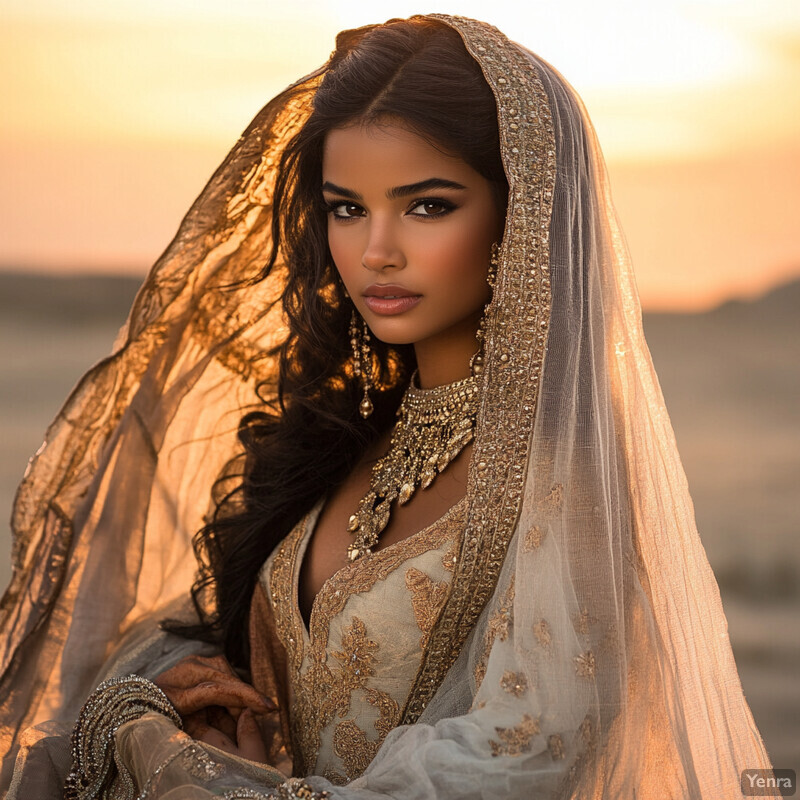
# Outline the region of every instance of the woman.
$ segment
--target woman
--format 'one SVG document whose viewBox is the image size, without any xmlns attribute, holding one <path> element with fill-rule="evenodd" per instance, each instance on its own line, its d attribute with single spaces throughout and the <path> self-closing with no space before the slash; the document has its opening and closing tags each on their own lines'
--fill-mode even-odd
<svg viewBox="0 0 800 800">
<path fill-rule="evenodd" d="M 15 514 L 17 570 L 3 606 L 6 777 L 19 750 L 11 797 L 57 797 L 70 763 L 69 796 L 226 797 L 458 798 L 483 797 L 738 797 L 741 770 L 770 766 L 741 690 L 716 585 L 697 535 L 680 461 L 641 330 L 638 300 L 590 125 L 574 92 L 552 68 L 483 23 L 436 15 L 342 33 L 330 63 L 277 97 L 260 113 L 205 189 L 140 292 L 116 354 L 87 375 L 65 407 L 20 489 Z M 201 525 L 195 626 L 181 605 L 194 575 L 188 540 Z M 63 742 L 90 690 L 109 677 L 82 711 L 69 756 Z M 202 519 L 210 488 L 225 464 L 212 516 Z M 243 409 L 253 409 L 240 428 L 245 455 L 236 460 L 235 432 Z"/>
</svg>

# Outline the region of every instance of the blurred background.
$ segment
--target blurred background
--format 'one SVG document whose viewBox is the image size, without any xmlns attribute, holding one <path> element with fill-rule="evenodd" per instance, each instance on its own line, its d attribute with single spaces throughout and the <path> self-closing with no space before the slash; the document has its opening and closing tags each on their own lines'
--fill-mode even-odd
<svg viewBox="0 0 800 800">
<path fill-rule="evenodd" d="M 15 487 L 49 423 L 82 373 L 109 350 L 140 281 L 172 237 L 185 211 L 258 109 L 280 89 L 325 62 L 340 29 L 433 10 L 484 18 L 555 65 L 582 94 L 606 155 L 614 197 L 636 268 L 648 337 L 692 491 L 701 536 L 718 579 L 743 688 L 775 766 L 800 769 L 800 550 L 798 546 L 800 455 L 800 330 L 800 4 L 793 0 L 664 0 L 650 5 L 630 0 L 567 0 L 523 6 L 514 0 L 437 2 L 374 0 L 365 5 L 316 0 L 293 3 L 196 0 L 4 0 L 0 16 L 0 337 L 0 584 L 10 578 L 8 519 Z"/>
</svg>

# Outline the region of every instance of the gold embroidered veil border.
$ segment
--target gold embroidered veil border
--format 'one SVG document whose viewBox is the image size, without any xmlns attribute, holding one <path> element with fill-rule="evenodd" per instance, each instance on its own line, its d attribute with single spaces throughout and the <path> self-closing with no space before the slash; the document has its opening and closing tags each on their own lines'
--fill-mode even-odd
<svg viewBox="0 0 800 800">
<path fill-rule="evenodd" d="M 689 494 L 643 334 L 631 268 L 607 189 L 602 157 L 580 99 L 552 68 L 484 23 L 434 14 L 459 32 L 496 96 L 503 158 L 510 184 L 509 210 L 488 327 L 483 395 L 468 481 L 467 526 L 447 602 L 432 631 L 421 669 L 403 712 L 406 724 L 389 734 L 370 767 L 347 787 L 333 787 L 317 776 L 309 782 L 342 798 L 618 797 L 736 797 L 740 770 L 770 765 L 740 688 L 719 593 L 696 530 Z M 261 354 L 284 334 L 276 304 L 284 281 L 281 269 L 256 286 L 225 290 L 225 285 L 257 272 L 269 243 L 272 177 L 281 149 L 305 118 L 320 71 L 279 95 L 258 115 L 202 193 L 146 281 L 112 355 L 84 378 L 59 414 L 20 489 L 14 515 L 15 575 L 3 602 L 2 744 L 8 752 L 22 729 L 45 719 L 72 720 L 92 686 L 112 669 L 113 642 L 187 592 L 194 571 L 189 539 L 202 522 L 212 482 L 235 448 L 236 422 L 253 401 L 256 381 L 274 382 L 275 365 Z M 4 787 L 12 765 L 5 759 Z"/>
</svg>

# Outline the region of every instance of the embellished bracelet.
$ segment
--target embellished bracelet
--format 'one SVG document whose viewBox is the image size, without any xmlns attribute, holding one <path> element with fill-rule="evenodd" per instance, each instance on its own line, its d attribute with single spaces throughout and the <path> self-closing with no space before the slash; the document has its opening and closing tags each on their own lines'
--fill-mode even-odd
<svg viewBox="0 0 800 800">
<path fill-rule="evenodd" d="M 228 791 L 223 796 L 223 800 L 277 800 L 314 800 L 326 800 L 330 799 L 330 793 L 326 791 L 316 792 L 305 780 L 298 778 L 290 778 L 275 789 L 267 793 L 252 789 L 244 788 Z"/>
<path fill-rule="evenodd" d="M 116 760 L 114 735 L 119 727 L 152 711 L 166 715 L 178 728 L 182 728 L 181 718 L 164 693 L 151 680 L 135 675 L 106 680 L 92 693 L 82 708 L 72 735 L 72 765 L 64 787 L 64 800 L 121 800 L 135 797 L 136 790 L 132 777 Z"/>
<path fill-rule="evenodd" d="M 330 793 L 326 791 L 316 792 L 305 780 L 298 778 L 290 778 L 285 783 L 278 787 L 278 797 L 282 800 L 328 800 Z"/>
</svg>

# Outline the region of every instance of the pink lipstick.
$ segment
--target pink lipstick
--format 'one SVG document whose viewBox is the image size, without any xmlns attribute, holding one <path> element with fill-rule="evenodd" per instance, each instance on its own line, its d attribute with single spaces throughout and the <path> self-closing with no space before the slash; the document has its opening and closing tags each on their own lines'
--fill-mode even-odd
<svg viewBox="0 0 800 800">
<path fill-rule="evenodd" d="M 381 315 L 394 315 L 402 313 L 414 307 L 423 297 L 401 286 L 393 284 L 373 284 L 365 289 L 363 293 L 365 303 L 370 310 Z"/>
</svg>

